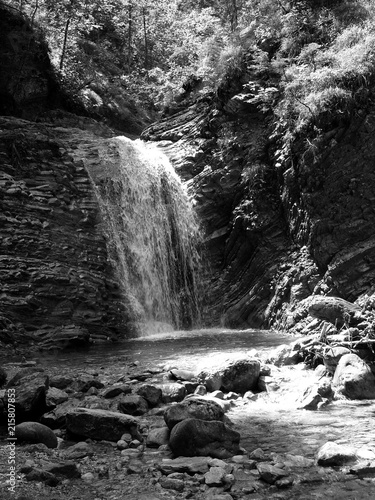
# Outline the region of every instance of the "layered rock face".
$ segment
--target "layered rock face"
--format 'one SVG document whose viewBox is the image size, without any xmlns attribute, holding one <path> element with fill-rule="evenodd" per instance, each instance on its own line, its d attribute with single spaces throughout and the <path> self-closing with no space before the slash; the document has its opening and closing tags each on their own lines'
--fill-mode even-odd
<svg viewBox="0 0 375 500">
<path fill-rule="evenodd" d="M 359 112 L 355 122 L 343 124 L 327 124 L 320 145 L 318 158 L 306 150 L 303 137 L 296 146 L 293 164 L 276 166 L 273 158 L 272 119 L 270 115 L 262 113 L 243 98 L 243 83 L 259 81 L 259 76 L 245 69 L 223 83 L 215 96 L 204 98 L 146 130 L 143 136 L 162 145 L 193 194 L 206 236 L 207 250 L 212 272 L 208 284 L 208 303 L 206 320 L 215 323 L 220 321 L 231 326 L 277 326 L 291 329 L 308 314 L 309 297 L 314 294 L 336 295 L 353 302 L 360 298 L 360 304 L 371 308 L 375 268 L 375 219 L 373 189 L 375 178 L 373 169 L 375 146 L 370 137 L 375 126 L 375 114 L 373 110 Z"/>
<path fill-rule="evenodd" d="M 124 327 L 126 320 L 118 285 L 114 278 L 113 270 L 110 266 L 97 203 L 88 174 L 81 161 L 72 157 L 72 150 L 86 147 L 90 141 L 94 144 L 99 138 L 75 129 L 63 129 L 43 124 L 37 124 L 13 118 L 0 118 L 0 149 L 1 166 L 0 179 L 0 253 L 1 297 L 0 322 L 1 340 L 25 338 L 25 334 L 29 334 L 31 339 L 44 341 L 45 346 L 58 347 L 87 341 L 89 336 L 101 338 L 116 336 Z"/>
</svg>

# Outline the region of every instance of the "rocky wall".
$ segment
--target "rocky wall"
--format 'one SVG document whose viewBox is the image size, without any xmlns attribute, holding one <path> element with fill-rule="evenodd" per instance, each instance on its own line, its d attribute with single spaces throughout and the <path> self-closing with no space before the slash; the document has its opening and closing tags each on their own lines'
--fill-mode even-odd
<svg viewBox="0 0 375 500">
<path fill-rule="evenodd" d="M 89 143 L 95 144 L 99 138 L 92 134 L 75 129 L 65 129 L 44 124 L 38 124 L 14 118 L 0 118 L 0 272 L 1 280 L 0 303 L 0 341 L 27 340 L 51 348 L 82 344 L 90 340 L 112 338 L 126 331 L 126 315 L 123 309 L 119 289 L 108 261 L 106 245 L 101 227 L 98 204 L 87 172 L 79 158 L 73 158 L 73 151 L 77 153 Z"/>
<path fill-rule="evenodd" d="M 374 171 L 375 147 L 371 138 L 375 125 L 375 115 L 373 109 L 359 111 L 351 123 L 327 125 L 321 138 L 317 156 L 307 153 L 303 138 L 296 144 L 294 162 L 276 168 L 273 157 L 272 118 L 270 113 L 262 113 L 243 98 L 242 84 L 251 81 L 256 86 L 260 81 L 260 76 L 245 70 L 230 81 L 224 82 L 215 95 L 203 99 L 146 130 L 143 137 L 159 142 L 187 183 L 195 200 L 206 237 L 207 260 L 212 266 L 208 273 L 206 321 L 238 327 L 270 326 L 303 330 L 310 297 L 315 294 L 335 295 L 371 308 L 373 303 L 375 263 L 375 208 L 373 192 L 375 182 Z"/>
</svg>

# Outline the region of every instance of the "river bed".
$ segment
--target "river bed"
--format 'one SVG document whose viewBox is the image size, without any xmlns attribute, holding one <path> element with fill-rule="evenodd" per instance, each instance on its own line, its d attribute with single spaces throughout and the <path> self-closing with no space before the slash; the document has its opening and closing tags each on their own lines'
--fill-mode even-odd
<svg viewBox="0 0 375 500">
<path fill-rule="evenodd" d="M 330 440 L 360 448 L 371 448 L 375 440 L 375 425 L 374 427 L 375 406 L 372 401 L 357 401 L 339 400 L 318 411 L 298 410 L 298 401 L 306 388 L 312 385 L 316 377 L 313 371 L 306 369 L 303 364 L 290 367 L 274 368 L 273 375 L 277 382 L 278 389 L 268 393 L 261 393 L 259 398 L 253 402 L 238 403 L 229 411 L 228 415 L 240 432 L 242 445 L 249 450 L 260 447 L 267 452 L 274 452 L 298 454 L 312 458 L 320 446 Z M 109 345 L 96 345 L 87 350 L 70 352 L 44 353 L 35 357 L 44 368 L 60 368 L 65 371 L 72 369 L 100 369 L 102 373 L 120 376 L 125 366 L 131 363 L 138 363 L 140 368 L 155 367 L 172 367 L 191 370 L 197 372 L 211 365 L 220 365 L 225 359 L 237 357 L 241 354 L 251 354 L 257 351 L 263 358 L 278 345 L 291 343 L 296 338 L 276 332 L 259 330 L 233 330 L 218 328 L 202 330 L 161 332 Z"/>
</svg>

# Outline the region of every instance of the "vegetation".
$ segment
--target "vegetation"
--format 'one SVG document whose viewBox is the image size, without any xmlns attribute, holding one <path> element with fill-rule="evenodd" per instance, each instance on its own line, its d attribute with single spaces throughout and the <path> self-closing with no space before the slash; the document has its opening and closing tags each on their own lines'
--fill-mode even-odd
<svg viewBox="0 0 375 500">
<path fill-rule="evenodd" d="M 54 66 L 64 84 L 89 107 L 100 109 L 104 100 L 113 101 L 115 106 L 124 106 L 124 96 L 152 112 L 164 110 L 183 94 L 183 84 L 189 80 L 199 84 L 199 92 L 215 90 L 224 75 L 245 64 L 247 71 L 258 77 L 244 87 L 244 96 L 265 110 L 272 111 L 275 118 L 275 137 L 284 136 L 276 155 L 280 165 L 290 153 L 290 145 L 298 137 L 305 136 L 309 146 L 332 120 L 345 121 L 353 112 L 366 103 L 375 68 L 375 4 L 370 0 L 137 0 L 5 0 L 10 6 L 23 12 L 43 30 L 48 41 Z"/>
</svg>

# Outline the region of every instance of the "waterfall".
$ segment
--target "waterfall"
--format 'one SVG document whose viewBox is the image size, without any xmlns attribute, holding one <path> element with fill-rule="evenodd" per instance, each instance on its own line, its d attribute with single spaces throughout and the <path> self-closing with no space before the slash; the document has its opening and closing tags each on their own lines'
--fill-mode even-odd
<svg viewBox="0 0 375 500">
<path fill-rule="evenodd" d="M 192 205 L 182 184 L 166 156 L 154 146 L 146 144 L 139 140 L 133 141 L 124 137 L 119 137 L 99 142 L 97 146 L 101 165 L 88 169 L 94 185 L 101 212 L 103 227 L 111 260 L 116 269 L 127 309 L 132 322 L 138 326 L 143 333 L 155 325 L 160 325 L 164 328 L 182 329 L 198 323 L 199 317 L 197 272 L 199 268 L 199 255 L 197 249 L 200 233 Z"/>
</svg>

